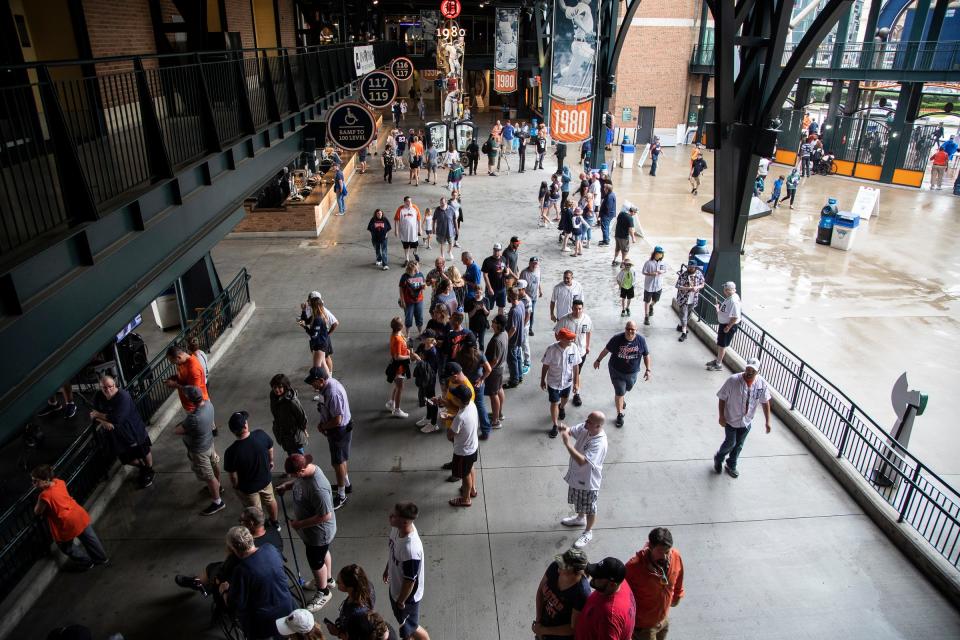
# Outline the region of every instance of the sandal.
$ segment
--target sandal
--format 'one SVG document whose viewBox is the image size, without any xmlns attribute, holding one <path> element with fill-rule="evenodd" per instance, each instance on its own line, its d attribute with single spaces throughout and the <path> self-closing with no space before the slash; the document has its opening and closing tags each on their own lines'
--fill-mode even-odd
<svg viewBox="0 0 960 640">
<path fill-rule="evenodd" d="M 476 498 L 478 495 L 478 493 L 476 489 L 472 489 L 470 495 L 471 498 Z"/>
<path fill-rule="evenodd" d="M 466 499 L 461 496 L 450 500 L 449 501 L 450 506 L 459 507 L 468 507 L 472 506 L 472 502 L 468 499 Z"/>
</svg>

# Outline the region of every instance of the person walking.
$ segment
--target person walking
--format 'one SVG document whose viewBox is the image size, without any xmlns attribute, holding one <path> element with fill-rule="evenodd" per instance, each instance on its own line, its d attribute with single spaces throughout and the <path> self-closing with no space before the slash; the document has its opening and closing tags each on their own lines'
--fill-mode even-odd
<svg viewBox="0 0 960 640">
<path fill-rule="evenodd" d="M 629 586 L 625 585 L 626 571 L 624 564 L 616 558 L 606 557 L 601 562 L 587 565 L 585 572 L 591 578 L 590 585 L 594 590 L 589 597 L 577 621 L 575 640 L 631 640 L 634 632 L 636 613 L 636 603 Z"/>
<path fill-rule="evenodd" d="M 653 315 L 655 305 L 660 299 L 663 287 L 663 277 L 667 271 L 667 266 L 663 264 L 664 250 L 660 245 L 654 247 L 649 260 L 644 263 L 642 270 L 644 277 L 644 310 L 645 314 L 644 325 L 650 325 L 650 319 Z"/>
<path fill-rule="evenodd" d="M 338 509 L 344 505 L 347 500 L 347 494 L 352 493 L 352 485 L 350 481 L 348 467 L 353 428 L 352 415 L 346 390 L 340 382 L 332 377 L 324 368 L 316 367 L 311 369 L 304 381 L 320 393 L 317 408 L 320 417 L 316 428 L 327 438 L 331 461 L 337 481 L 336 494 L 333 498 L 333 509 Z"/>
<path fill-rule="evenodd" d="M 602 196 L 599 211 L 599 216 L 602 234 L 602 239 L 599 243 L 600 246 L 609 246 L 610 242 L 610 225 L 617 215 L 617 200 L 611 184 L 604 184 L 602 188 Z"/>
<path fill-rule="evenodd" d="M 436 184 L 437 180 L 437 169 L 439 162 L 439 156 L 438 151 L 432 139 L 428 139 L 427 146 L 424 157 L 427 175 L 424 181 L 425 183 L 430 184 L 432 179 L 433 184 Z"/>
<path fill-rule="evenodd" d="M 677 606 L 685 594 L 683 585 L 684 573 L 683 563 L 680 553 L 674 546 L 672 533 L 667 528 L 658 527 L 649 531 L 647 544 L 627 561 L 625 566 L 627 583 L 634 597 L 636 605 L 635 627 L 632 638 L 636 640 L 666 640 L 669 629 L 668 616 L 671 608 Z"/>
<path fill-rule="evenodd" d="M 388 237 L 389 233 L 392 228 L 390 221 L 386 218 L 382 209 L 377 208 L 374 213 L 368 224 L 367 229 L 371 236 L 371 241 L 374 247 L 376 259 L 374 264 L 379 267 L 384 271 L 389 269 L 388 244 Z"/>
<path fill-rule="evenodd" d="M 392 176 L 396 161 L 396 157 L 393 144 L 388 142 L 385 146 L 384 151 L 381 157 L 383 165 L 383 180 L 389 184 L 392 184 Z"/>
<path fill-rule="evenodd" d="M 338 209 L 337 215 L 342 216 L 346 214 L 346 198 L 348 194 L 347 186 L 343 172 L 339 163 L 335 162 L 332 167 L 334 174 L 334 188 Z"/>
<path fill-rule="evenodd" d="M 810 177 L 812 161 L 811 159 L 813 152 L 813 146 L 809 140 L 809 138 L 801 143 L 799 149 L 801 173 L 801 177 Z"/>
<path fill-rule="evenodd" d="M 930 158 L 932 162 L 931 169 L 931 190 L 938 190 L 942 189 L 942 184 L 943 178 L 947 170 L 949 159 L 948 153 L 943 148 L 938 148 L 934 154 Z"/>
<path fill-rule="evenodd" d="M 631 243 L 636 242 L 636 235 L 634 229 L 636 225 L 635 218 L 637 214 L 637 208 L 632 206 L 623 210 L 617 215 L 614 232 L 614 238 L 615 250 L 611 266 L 618 266 L 618 255 L 625 261 L 630 251 Z"/>
<path fill-rule="evenodd" d="M 534 330 L 535 308 L 538 300 L 543 297 L 543 292 L 541 282 L 540 259 L 536 256 L 532 256 L 529 260 L 527 267 L 520 272 L 519 279 L 526 282 L 526 292 L 531 301 L 528 321 L 529 329 L 528 333 L 530 337 L 535 335 Z"/>
<path fill-rule="evenodd" d="M 471 138 L 466 150 L 466 154 L 469 171 L 469 175 L 476 175 L 480 154 L 480 147 L 475 139 Z"/>
<path fill-rule="evenodd" d="M 616 280 L 620 289 L 621 317 L 631 316 L 630 305 L 635 295 L 635 285 L 638 279 L 636 272 L 633 268 L 632 261 L 628 258 L 624 258 L 620 270 L 617 275 Z"/>
<path fill-rule="evenodd" d="M 471 390 L 464 386 L 457 386 L 452 389 L 448 398 L 451 402 L 449 408 L 455 410 L 451 425 L 447 432 L 447 439 L 453 443 L 453 454 L 452 475 L 461 480 L 460 495 L 448 501 L 450 505 L 456 507 L 472 507 L 472 498 L 476 496 L 474 465 L 478 457 L 479 443 L 478 429 L 479 421 L 477 405 L 473 402 Z"/>
<path fill-rule="evenodd" d="M 399 303 L 404 312 L 404 321 L 408 332 L 415 322 L 419 333 L 423 332 L 423 291 L 426 285 L 426 280 L 416 260 L 409 260 L 405 266 L 405 271 L 401 276 L 399 283 Z"/>
<path fill-rule="evenodd" d="M 676 298 L 680 320 L 677 329 L 681 334 L 677 341 L 682 342 L 687 339 L 687 329 L 690 316 L 699 301 L 700 291 L 706 286 L 702 271 L 699 268 L 696 260 L 690 260 L 686 266 L 678 275 L 676 286 L 677 291 Z"/>
<path fill-rule="evenodd" d="M 213 404 L 208 400 L 204 400 L 199 389 L 193 386 L 184 387 L 185 396 L 195 405 L 193 411 L 187 414 L 183 422 L 174 427 L 174 433 L 181 436 L 187 451 L 187 457 L 191 464 L 191 468 L 198 480 L 206 484 L 211 500 L 211 504 L 199 513 L 203 516 L 209 516 L 227 508 L 221 497 L 220 472 L 220 458 L 215 448 L 213 431 L 215 422 L 215 414 Z"/>
<path fill-rule="evenodd" d="M 582 549 L 571 548 L 561 554 L 556 555 L 543 576 L 538 587 L 536 597 L 536 616 L 531 629 L 537 638 L 544 640 L 559 640 L 573 637 L 577 621 L 591 591 L 585 571 L 588 562 L 586 553 Z"/>
<path fill-rule="evenodd" d="M 494 176 L 498 175 L 494 171 L 495 165 L 497 164 L 499 152 L 499 143 L 492 132 L 480 150 L 487 156 L 488 164 L 488 176 Z"/>
<path fill-rule="evenodd" d="M 289 527 L 298 533 L 305 546 L 308 565 L 313 575 L 313 580 L 304 586 L 317 591 L 306 607 L 312 614 L 323 608 L 331 600 L 332 559 L 330 547 L 336 536 L 337 526 L 331 486 L 321 469 L 314 464 L 311 455 L 294 454 L 285 459 L 284 470 L 291 479 L 276 487 L 282 496 L 286 491 L 292 491 L 294 514 L 294 519 L 289 521 Z"/>
<path fill-rule="evenodd" d="M 731 375 L 725 382 L 717 394 L 718 399 L 719 424 L 725 429 L 725 438 L 714 457 L 714 471 L 719 474 L 724 469 L 733 478 L 739 477 L 739 472 L 737 467 L 738 459 L 750 430 L 758 406 L 762 407 L 765 420 L 765 430 L 768 435 L 771 431 L 771 416 L 770 405 L 772 396 L 768 384 L 759 374 L 760 364 L 758 359 L 752 358 L 747 361 L 744 372 Z"/>
<path fill-rule="evenodd" d="M 129 465 L 137 467 L 139 471 L 139 484 L 142 489 L 153 485 L 155 475 L 151 448 L 152 444 L 143 421 L 129 392 L 119 387 L 114 377 L 106 375 L 100 378 L 100 389 L 95 396 L 90 416 L 107 435 L 111 451 L 117 456 L 122 465 Z M 182 404 L 188 413 L 194 409 L 195 403 L 188 400 L 182 386 L 178 384 L 178 390 Z M 184 358 L 184 353 L 182 349 L 176 351 L 178 360 Z M 198 368 L 197 358 L 191 358 Z M 196 380 L 196 376 L 191 375 L 189 379 Z"/>
<path fill-rule="evenodd" d="M 409 151 L 409 171 L 408 184 L 412 184 L 419 187 L 419 177 L 420 169 L 423 163 L 424 148 L 423 144 L 417 136 L 412 136 Z"/>
<path fill-rule="evenodd" d="M 271 391 L 269 396 L 270 408 L 273 421 L 273 429 L 274 439 L 288 455 L 295 453 L 303 453 L 308 441 L 307 420 L 305 413 L 297 392 L 293 387 L 288 377 L 282 373 L 278 373 L 271 378 L 270 385 Z"/>
<path fill-rule="evenodd" d="M 71 497 L 65 482 L 55 476 L 54 468 L 46 463 L 33 468 L 31 472 L 32 486 L 38 490 L 34 511 L 34 515 L 45 518 L 52 538 L 60 550 L 70 559 L 71 563 L 68 568 L 75 571 L 85 571 L 95 567 L 109 564 L 109 559 L 85 509 Z"/>
<path fill-rule="evenodd" d="M 584 300 L 584 293 L 582 285 L 576 281 L 572 270 L 564 270 L 562 281 L 553 288 L 550 304 L 550 316 L 551 322 L 556 323 L 560 317 L 567 315 L 572 310 L 573 300 L 577 298 Z"/>
<path fill-rule="evenodd" d="M 527 143 L 530 136 L 529 131 L 524 124 L 516 135 L 518 146 L 518 173 L 525 173 L 526 151 Z"/>
<path fill-rule="evenodd" d="M 574 299 L 570 313 L 559 318 L 554 328 L 555 333 L 565 328 L 571 331 L 575 336 L 574 344 L 577 349 L 578 356 L 577 369 L 581 373 L 587 356 L 590 352 L 590 344 L 593 326 L 591 318 L 584 309 L 584 302 L 580 299 Z M 572 404 L 576 407 L 582 406 L 582 400 L 579 393 L 579 389 L 575 389 L 572 399 Z"/>
<path fill-rule="evenodd" d="M 692 163 L 689 181 L 692 187 L 691 195 L 697 195 L 698 189 L 701 183 L 701 178 L 703 173 L 707 168 L 707 164 L 703 156 L 702 152 L 698 152 L 696 158 Z"/>
<path fill-rule="evenodd" d="M 794 209 L 794 204 L 796 193 L 800 180 L 800 176 L 797 168 L 793 167 L 791 171 L 786 178 L 785 183 L 787 194 L 780 202 L 785 201 L 789 199 L 790 203 L 790 209 Z"/>
<path fill-rule="evenodd" d="M 398 129 L 395 138 L 396 145 L 395 154 L 395 165 L 397 169 L 405 169 L 403 160 L 407 149 L 408 138 L 402 129 Z"/>
<path fill-rule="evenodd" d="M 532 168 L 542 170 L 544 169 L 543 162 L 547 148 L 547 139 L 545 126 L 542 123 L 538 125 L 536 138 L 535 141 L 535 151 L 536 155 L 534 167 Z"/>
<path fill-rule="evenodd" d="M 422 219 L 420 209 L 414 204 L 409 196 L 405 196 L 402 205 L 395 211 L 394 226 L 394 231 L 397 238 L 401 241 L 404 251 L 404 262 L 407 263 L 416 259 L 416 252 L 419 242 L 419 237 L 422 233 Z"/>
<path fill-rule="evenodd" d="M 598 356 L 594 363 L 594 368 L 599 369 L 601 363 L 608 353 L 611 357 L 608 366 L 609 377 L 614 388 L 617 413 L 615 425 L 618 429 L 624 426 L 625 393 L 633 389 L 642 363 L 645 367 L 644 381 L 648 381 L 652 378 L 651 360 L 645 338 L 638 334 L 636 322 L 626 321 L 624 332 L 612 337 Z"/>
<path fill-rule="evenodd" d="M 497 164 L 497 170 L 499 171 L 501 167 L 500 165 L 501 161 L 507 163 L 507 169 L 509 172 L 510 168 L 506 156 L 512 152 L 515 135 L 515 128 L 508 119 L 501 130 L 500 141 L 500 155 Z"/>
<path fill-rule="evenodd" d="M 716 341 L 717 347 L 717 355 L 715 359 L 707 362 L 706 366 L 708 370 L 721 371 L 726 349 L 731 343 L 741 321 L 742 305 L 740 298 L 736 290 L 736 283 L 729 281 L 723 284 L 724 300 L 719 304 L 714 305 L 717 313 L 718 321 L 717 337 Z"/>
<path fill-rule="evenodd" d="M 327 366 L 326 355 L 329 349 L 329 316 L 319 292 L 311 292 L 306 303 L 301 305 L 301 316 L 297 323 L 308 334 L 308 342 L 312 358 L 312 366 L 317 367 Z"/>
<path fill-rule="evenodd" d="M 193 410 L 193 404 L 186 399 L 183 389 L 187 386 L 194 386 L 200 389 L 204 399 L 209 399 L 206 383 L 206 378 L 202 364 L 197 356 L 192 355 L 183 345 L 178 344 L 168 347 L 166 353 L 166 360 L 175 367 L 175 373 L 165 381 L 165 385 L 170 388 L 177 389 L 182 407 L 187 414 Z"/>
<path fill-rule="evenodd" d="M 422 94 L 418 97 L 417 102 L 418 116 L 421 121 L 425 121 L 426 117 L 426 105 L 423 98 Z"/>
<path fill-rule="evenodd" d="M 439 203 L 434 212 L 434 225 L 440 258 L 446 256 L 450 261 L 454 260 L 452 251 L 457 231 L 456 212 L 455 208 L 448 203 L 446 197 L 441 197 Z"/>
<path fill-rule="evenodd" d="M 650 146 L 650 150 L 651 166 L 649 175 L 655 177 L 658 165 L 659 158 L 662 150 L 659 137 L 655 136 Z"/>
<path fill-rule="evenodd" d="M 254 506 L 260 508 L 275 527 L 278 520 L 278 509 L 274 494 L 271 473 L 274 467 L 273 440 L 261 429 L 249 429 L 249 413 L 241 410 L 232 414 L 228 422 L 229 428 L 237 440 L 225 450 L 223 458 L 223 470 L 228 473 L 233 487 L 243 507 Z"/>
<path fill-rule="evenodd" d="M 402 640 L 429 640 L 429 633 L 419 625 L 420 605 L 424 595 L 425 554 L 419 534 L 414 523 L 419 513 L 417 505 L 411 502 L 402 502 L 395 505 L 389 516 L 390 531 L 388 560 L 382 576 L 383 582 L 388 585 L 388 593 L 394 616 L 400 625 L 399 633 Z"/>
<path fill-rule="evenodd" d="M 561 435 L 562 441 L 570 456 L 567 473 L 564 478 L 568 485 L 568 502 L 574 509 L 577 515 L 561 518 L 561 524 L 568 527 L 586 527 L 574 543 L 574 548 L 584 548 L 593 538 L 593 528 L 596 521 L 597 503 L 602 481 L 603 464 L 608 450 L 607 436 L 603 428 L 605 416 L 602 412 L 594 411 L 589 414 L 586 421 L 571 428 L 561 425 Z"/>
<path fill-rule="evenodd" d="M 556 342 L 548 346 L 543 355 L 540 382 L 540 388 L 548 393 L 548 398 L 551 421 L 551 428 L 548 432 L 549 438 L 555 438 L 559 435 L 561 421 L 566 417 L 565 406 L 570 396 L 572 388 L 574 394 L 578 394 L 580 386 L 579 367 L 579 351 L 575 344 L 576 335 L 570 328 L 562 328 L 555 332 Z"/>
</svg>

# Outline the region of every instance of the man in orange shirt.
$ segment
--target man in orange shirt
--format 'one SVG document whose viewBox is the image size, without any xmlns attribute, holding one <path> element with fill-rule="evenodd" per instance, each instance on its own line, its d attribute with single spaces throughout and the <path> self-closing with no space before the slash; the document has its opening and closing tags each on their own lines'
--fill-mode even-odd
<svg viewBox="0 0 960 640">
<path fill-rule="evenodd" d="M 176 373 L 165 381 L 166 386 L 177 389 L 182 406 L 187 413 L 192 413 L 197 406 L 186 397 L 183 387 L 194 386 L 200 389 L 204 400 L 209 400 L 203 367 L 197 357 L 191 354 L 183 347 L 179 345 L 168 347 L 166 354 L 167 360 L 176 367 Z"/>
<path fill-rule="evenodd" d="M 931 156 L 932 165 L 931 168 L 931 190 L 937 190 L 942 189 L 942 181 L 947 168 L 949 157 L 946 151 L 940 148 Z"/>
<path fill-rule="evenodd" d="M 85 571 L 96 565 L 106 565 L 109 561 L 101 543 L 90 522 L 90 515 L 71 497 L 63 480 L 56 478 L 52 467 L 46 464 L 35 467 L 31 472 L 31 478 L 34 486 L 40 491 L 34 510 L 35 515 L 46 517 L 52 537 L 59 547 L 72 561 L 70 568 L 79 571 Z M 84 550 L 77 547 L 74 540 L 79 540 Z"/>
<path fill-rule="evenodd" d="M 667 528 L 659 527 L 650 531 L 647 545 L 626 563 L 626 581 L 633 593 L 636 604 L 636 614 L 633 640 L 666 640 L 669 624 L 668 615 L 671 607 L 677 606 L 685 594 L 683 587 L 683 564 L 679 551 L 673 548 L 673 540 L 671 532 Z"/>
</svg>

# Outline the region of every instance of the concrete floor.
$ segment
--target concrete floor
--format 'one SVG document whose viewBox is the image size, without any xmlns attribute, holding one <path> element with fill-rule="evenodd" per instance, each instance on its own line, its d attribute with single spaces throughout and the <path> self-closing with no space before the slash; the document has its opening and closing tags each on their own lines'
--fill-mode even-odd
<svg viewBox="0 0 960 640">
<path fill-rule="evenodd" d="M 339 532 L 332 549 L 335 568 L 357 561 L 375 578 L 386 560 L 387 512 L 397 500 L 416 500 L 428 561 L 422 623 L 438 640 L 509 640 L 529 637 L 536 585 L 553 555 L 568 547 L 577 536 L 557 522 L 569 513 L 562 476 L 567 458 L 560 440 L 547 439 L 547 400 L 531 380 L 507 395 L 507 426 L 482 445 L 478 476 L 480 496 L 471 509 L 455 510 L 445 503 L 455 492 L 438 466 L 449 458 L 450 446 L 440 434 L 422 435 L 413 427 L 415 392 L 404 395 L 410 420 L 392 420 L 382 408 L 389 389 L 383 377 L 391 317 L 397 315 L 398 247 L 391 243 L 394 269 L 376 271 L 365 225 L 377 205 L 390 212 L 410 193 L 421 206 L 437 201 L 443 190 L 434 186 L 384 185 L 376 171 L 353 182 L 346 217 L 333 219 L 318 240 L 227 239 L 213 253 L 224 277 L 246 265 L 258 311 L 211 378 L 212 397 L 221 417 L 241 408 L 251 412 L 251 423 L 269 428 L 268 381 L 279 370 L 301 381 L 309 365 L 306 341 L 295 320 L 307 291 L 319 288 L 342 324 L 335 335 L 336 373 L 350 394 L 356 427 L 350 473 L 356 491 L 338 515 Z M 883 535 L 792 434 L 776 421 L 770 436 L 757 429 L 745 447 L 739 480 L 713 474 L 710 460 L 723 434 L 715 422 L 715 392 L 726 375 L 703 370 L 709 351 L 696 340 L 677 343 L 674 315 L 662 304 L 651 327 L 642 327 L 652 352 L 655 378 L 632 391 L 625 429 L 608 428 L 610 444 L 595 541 L 586 549 L 593 560 L 612 554 L 625 560 L 641 547 L 651 526 L 669 526 L 685 561 L 687 598 L 672 613 L 671 638 L 754 638 L 936 639 L 960 636 L 960 615 Z M 228 509 L 209 519 L 195 515 L 206 503 L 178 440 L 168 430 L 155 446 L 158 481 L 147 491 L 124 488 L 99 528 L 114 566 L 82 575 L 61 575 L 19 626 L 14 638 L 41 638 L 52 625 L 79 622 L 91 626 L 99 638 L 118 631 L 130 640 L 177 637 L 216 638 L 219 632 L 208 628 L 208 602 L 173 585 L 173 575 L 193 571 L 222 554 L 222 537 L 240 510 L 230 494 Z M 896 216 L 885 212 L 853 255 L 815 247 L 807 239 L 822 197 L 812 181 L 801 190 L 800 209 L 752 223 L 746 271 L 746 309 L 827 371 L 871 352 L 865 346 L 848 356 L 796 339 L 821 309 L 834 311 L 827 327 L 876 344 L 875 328 L 861 319 L 864 308 L 907 311 L 906 301 L 890 304 L 916 289 L 905 275 L 886 293 L 881 269 L 866 250 L 887 226 L 875 255 L 894 246 Z M 540 255 L 547 292 L 569 266 L 587 287 L 586 307 L 595 322 L 594 351 L 621 327 L 608 251 L 591 247 L 581 259 L 559 254 L 554 233 L 536 229 L 536 190 L 547 171 L 465 179 L 463 245 L 483 258 L 494 241 L 506 242 L 514 232 L 523 239 L 522 260 Z M 665 244 L 672 265 L 698 235 L 709 236 L 709 218 L 697 210 L 707 197 L 689 198 L 684 188 L 683 149 L 671 150 L 655 181 L 637 171 L 617 177 L 618 191 L 641 204 L 648 241 L 637 246 L 638 258 L 655 242 Z M 590 410 L 614 411 L 607 375 L 590 370 L 583 379 L 584 407 L 569 410 L 568 423 L 582 420 Z M 869 274 L 872 294 L 861 304 L 847 303 L 841 277 L 828 288 L 810 282 L 820 274 L 848 268 L 851 274 Z M 924 215 L 946 221 L 952 200 L 907 192 L 884 200 L 925 198 Z M 878 357 L 841 379 L 867 387 L 884 379 Z M 538 357 L 550 340 L 546 300 L 539 307 L 533 350 Z M 911 240 L 911 266 L 940 264 L 919 239 Z M 325 443 L 314 434 L 309 447 L 329 476 Z M 384 587 L 377 582 L 380 611 L 390 617 Z M 901 361 L 916 356 L 898 348 L 882 352 Z M 339 594 L 318 617 L 335 617 Z M 846 195 L 856 187 L 838 182 L 829 188 Z M 216 443 L 221 452 L 231 440 L 225 432 Z M 763 285 L 764 271 L 781 277 Z M 423 250 L 422 259 L 432 261 L 437 251 Z M 946 231 L 927 241 L 946 243 Z M 800 318 L 790 311 L 804 302 Z"/>
</svg>

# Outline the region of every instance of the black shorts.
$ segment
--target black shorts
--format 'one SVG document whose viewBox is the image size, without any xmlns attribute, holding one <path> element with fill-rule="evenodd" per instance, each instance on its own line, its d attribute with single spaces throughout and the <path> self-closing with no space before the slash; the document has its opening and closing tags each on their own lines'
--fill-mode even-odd
<svg viewBox="0 0 960 640">
<path fill-rule="evenodd" d="M 731 327 L 729 332 L 724 332 L 724 325 L 718 326 L 717 340 L 716 342 L 718 346 L 723 347 L 729 346 L 734 336 L 738 329 L 739 325 L 736 324 Z"/>
<path fill-rule="evenodd" d="M 409 249 L 413 248 L 414 249 L 418 248 L 420 242 L 416 241 L 411 242 L 403 241 L 402 240 L 402 245 L 404 249 Z"/>
<path fill-rule="evenodd" d="M 318 339 L 311 339 L 309 342 L 311 352 L 322 351 L 328 354 L 328 340 L 323 338 Z"/>
<path fill-rule="evenodd" d="M 484 383 L 484 395 L 488 397 L 493 397 L 499 392 L 503 384 L 503 377 L 499 370 L 496 370 L 487 377 Z"/>
<path fill-rule="evenodd" d="M 329 549 L 329 544 L 327 545 L 313 546 L 309 545 L 305 545 L 307 561 L 311 570 L 318 570 L 324 566 L 326 556 Z"/>
<path fill-rule="evenodd" d="M 420 158 L 418 157 L 412 157 L 410 160 L 410 167 L 411 169 L 420 168 L 422 162 Z"/>
<path fill-rule="evenodd" d="M 352 421 L 343 428 L 326 432 L 331 459 L 331 465 L 337 465 L 349 461 L 350 448 L 352 439 Z"/>
<path fill-rule="evenodd" d="M 478 458 L 478 452 L 474 452 L 474 453 L 464 456 L 453 454 L 452 467 L 452 475 L 457 478 L 462 479 L 466 477 L 471 471 L 474 464 Z"/>
<path fill-rule="evenodd" d="M 620 290 L 620 299 L 634 299 L 634 288 L 632 287 L 628 289 L 621 287 Z"/>
<path fill-rule="evenodd" d="M 397 621 L 400 626 L 398 630 L 399 636 L 404 639 L 409 638 L 419 627 L 419 614 L 420 602 L 412 600 L 412 595 L 404 604 L 402 610 L 390 596 L 391 608 Z"/>
<path fill-rule="evenodd" d="M 121 463 L 125 465 L 131 465 L 135 461 L 144 459 L 150 454 L 151 448 L 151 443 L 148 437 L 146 443 L 137 445 L 133 447 L 124 448 L 117 452 L 117 456 Z"/>
<path fill-rule="evenodd" d="M 651 302 L 651 301 L 655 303 L 659 301 L 661 296 L 662 291 L 649 292 L 645 290 L 643 298 L 644 302 Z"/>
</svg>

